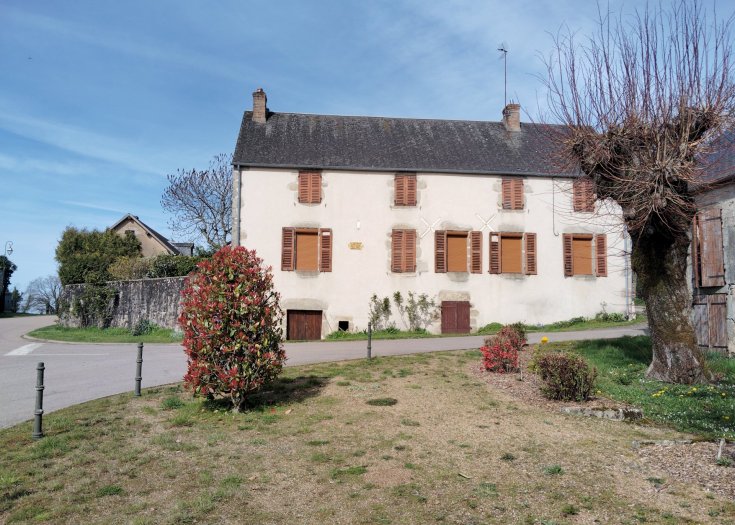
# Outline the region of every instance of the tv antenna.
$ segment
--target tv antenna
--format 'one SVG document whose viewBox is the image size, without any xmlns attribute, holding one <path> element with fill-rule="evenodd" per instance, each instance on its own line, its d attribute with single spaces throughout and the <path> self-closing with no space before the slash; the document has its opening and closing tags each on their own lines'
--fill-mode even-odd
<svg viewBox="0 0 735 525">
<path fill-rule="evenodd" d="M 508 45 L 503 41 L 499 46 L 497 50 L 502 53 L 502 57 L 504 61 L 504 107 L 507 106 L 507 54 L 509 50 Z"/>
</svg>

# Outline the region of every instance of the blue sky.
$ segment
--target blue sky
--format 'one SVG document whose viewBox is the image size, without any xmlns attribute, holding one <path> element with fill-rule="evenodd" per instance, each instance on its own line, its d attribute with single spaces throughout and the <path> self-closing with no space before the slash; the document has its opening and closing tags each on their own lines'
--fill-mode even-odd
<svg viewBox="0 0 735 525">
<path fill-rule="evenodd" d="M 271 111 L 485 120 L 499 120 L 503 104 L 503 63 L 496 48 L 502 41 L 508 45 L 508 94 L 534 118 L 545 104 L 545 91 L 536 76 L 545 72 L 538 54 L 547 54 L 553 45 L 550 35 L 564 25 L 585 35 L 593 28 L 597 7 L 591 1 L 418 1 L 383 0 L 248 1 L 132 0 L 124 2 L 81 0 L 75 2 L 4 0 L 0 3 L 0 197 L 0 249 L 7 239 L 14 242 L 13 260 L 19 267 L 11 282 L 22 291 L 33 278 L 55 273 L 54 251 L 62 230 L 68 225 L 104 229 L 129 211 L 165 235 L 171 234 L 159 203 L 168 174 L 179 168 L 206 168 L 213 155 L 233 150 L 243 111 L 252 107 L 251 91 L 260 86 L 266 90 Z M 620 9 L 621 2 L 610 1 L 612 9 Z"/>
</svg>

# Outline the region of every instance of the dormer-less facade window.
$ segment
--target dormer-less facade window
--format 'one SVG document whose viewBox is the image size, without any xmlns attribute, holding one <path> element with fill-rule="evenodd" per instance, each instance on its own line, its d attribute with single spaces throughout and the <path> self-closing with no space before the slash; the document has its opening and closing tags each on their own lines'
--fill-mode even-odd
<svg viewBox="0 0 735 525">
<path fill-rule="evenodd" d="M 394 206 L 416 206 L 417 202 L 417 183 L 416 174 L 408 173 L 397 173 L 394 178 L 394 190 L 395 195 L 394 202 Z"/>
<path fill-rule="evenodd" d="M 522 178 L 502 178 L 502 209 L 507 210 L 522 210 L 524 207 L 524 182 Z"/>
<path fill-rule="evenodd" d="M 317 204 L 321 203 L 322 197 L 321 187 L 322 177 L 320 172 L 316 171 L 300 171 L 298 177 L 298 197 L 299 203 L 308 204 Z"/>
</svg>

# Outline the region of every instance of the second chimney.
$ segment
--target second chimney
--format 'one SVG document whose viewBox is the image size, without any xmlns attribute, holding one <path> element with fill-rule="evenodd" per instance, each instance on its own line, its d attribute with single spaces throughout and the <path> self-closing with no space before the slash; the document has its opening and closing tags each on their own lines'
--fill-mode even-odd
<svg viewBox="0 0 735 525">
<path fill-rule="evenodd" d="M 267 116 L 267 98 L 266 94 L 262 88 L 258 88 L 253 93 L 253 107 L 252 118 L 253 122 L 260 123 L 265 123 Z"/>
<path fill-rule="evenodd" d="M 503 111 L 503 122 L 507 131 L 521 131 L 520 120 L 520 104 L 510 103 L 506 105 Z"/>
</svg>

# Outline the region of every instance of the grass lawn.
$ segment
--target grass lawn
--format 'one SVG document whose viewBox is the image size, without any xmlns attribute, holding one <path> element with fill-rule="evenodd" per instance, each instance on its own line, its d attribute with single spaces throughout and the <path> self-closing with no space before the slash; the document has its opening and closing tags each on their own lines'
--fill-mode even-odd
<svg viewBox="0 0 735 525">
<path fill-rule="evenodd" d="M 604 396 L 632 404 L 643 409 L 644 415 L 654 421 L 672 426 L 683 431 L 692 432 L 711 438 L 724 437 L 731 440 L 735 439 L 735 359 L 729 359 L 719 354 L 709 354 L 708 367 L 720 380 L 710 385 L 689 386 L 673 385 L 645 379 L 644 374 L 651 361 L 651 345 L 649 337 L 639 336 L 616 339 L 554 343 L 548 345 L 549 349 L 567 350 L 579 353 L 598 369 L 598 387 Z"/>
<path fill-rule="evenodd" d="M 56 325 L 52 325 L 34 330 L 26 334 L 32 337 L 54 341 L 100 343 L 176 343 L 182 341 L 182 334 L 167 328 L 156 327 L 149 334 L 133 336 L 130 330 L 123 328 L 110 328 L 102 329 L 94 327 L 86 328 L 69 328 Z"/>
<path fill-rule="evenodd" d="M 660 471 L 645 466 L 631 447 L 632 440 L 681 438 L 674 430 L 570 416 L 529 405 L 487 385 L 484 376 L 474 375 L 479 351 L 428 354 L 287 368 L 268 391 L 254 399 L 251 411 L 233 415 L 220 403 L 193 399 L 178 386 L 147 389 L 142 397 L 114 396 L 50 414 L 45 418 L 48 437 L 33 443 L 31 422 L 0 431 L 0 523 L 184 524 L 188 523 L 279 524 L 439 524 L 690 523 L 732 523 L 735 518 L 735 503 L 694 486 L 667 479 Z"/>
</svg>

